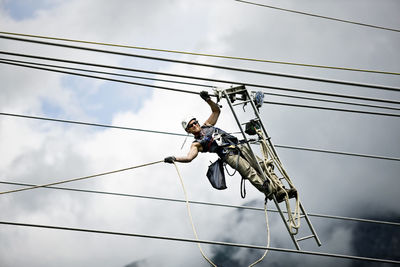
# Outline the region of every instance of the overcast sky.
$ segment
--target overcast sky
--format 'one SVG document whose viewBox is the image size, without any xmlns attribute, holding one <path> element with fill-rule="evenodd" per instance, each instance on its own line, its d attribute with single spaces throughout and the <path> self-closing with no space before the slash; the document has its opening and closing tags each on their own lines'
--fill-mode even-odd
<svg viewBox="0 0 400 267">
<path fill-rule="evenodd" d="M 67 0 L 0 0 L 0 31 L 173 50 L 300 63 L 393 72 L 400 72 L 400 33 L 325 20 L 227 0 L 210 1 L 178 0 L 125 1 Z M 198 95 L 181 93 L 35 70 L 0 64 L 0 112 L 57 118 L 185 134 L 179 123 L 184 116 L 193 114 L 202 122 L 210 115 L 209 107 Z M 0 115 L 0 181 L 41 184 L 124 168 L 161 160 L 166 156 L 186 154 L 192 139 L 181 149 L 184 137 L 38 121 Z M 399 179 L 400 167 L 398 161 L 382 160 L 277 148 L 280 158 L 298 190 L 307 212 L 332 215 L 393 221 L 399 221 Z M 36 189 L 0 196 L 0 220 L 5 221 L 62 226 L 186 238 L 194 238 L 184 204 L 171 202 L 45 189 Z M 195 244 L 147 239 L 61 231 L 2 225 L 0 229 L 0 266 L 94 266 L 98 267 L 149 266 L 208 266 Z M 397 117 L 368 115 L 265 104 L 260 111 L 273 144 L 303 147 L 400 158 L 400 123 Z M 183 65 L 33 44 L 0 39 L 0 50 L 18 53 L 30 54 L 211 78 L 400 101 L 400 93 L 367 88 L 323 83 Z M 261 212 L 192 205 L 193 217 L 200 239 L 242 243 L 266 246 L 265 215 Z M 181 199 L 185 196 L 173 165 L 161 163 L 151 166 L 65 185 L 74 188 Z M 400 29 L 400 3 L 394 0 L 308 1 L 287 0 L 276 2 L 264 0 L 258 2 L 307 12 L 391 28 Z M 395 87 L 400 88 L 400 76 L 313 68 L 117 48 L 90 46 L 97 48 L 266 71 Z M 212 188 L 205 175 L 210 161 L 216 159 L 215 155 L 201 154 L 192 163 L 179 165 L 190 200 L 263 207 L 263 196 L 247 182 L 247 199 L 240 198 L 240 176 L 227 177 L 228 190 L 218 191 Z M 323 244 L 319 249 L 314 242 L 306 242 L 302 248 L 308 250 L 372 257 L 382 252 L 362 240 L 362 224 L 310 217 Z M 322 266 L 355 266 L 353 261 L 271 252 L 260 266 Z M 262 255 L 262 251 L 240 250 L 206 245 L 204 249 L 207 255 L 225 266 L 247 266 Z M 270 211 L 271 247 L 294 248 L 280 218 Z M 232 132 L 238 131 L 226 102 L 222 101 L 222 112 L 217 126 Z M 357 109 L 350 106 L 266 96 L 271 101 Z M 200 92 L 205 87 L 181 85 L 146 81 L 153 84 Z M 398 227 L 388 227 L 379 232 L 370 231 L 369 236 L 376 237 L 383 232 L 398 238 Z M 383 257 L 400 260 L 399 250 Z M 0 192 L 18 188 L 0 183 Z M 214 86 L 231 86 L 211 82 L 191 81 Z M 392 110 L 363 108 L 370 111 L 396 113 Z M 360 250 L 359 242 L 364 242 L 365 250 Z M 282 92 L 262 89 L 266 92 Z"/>
</svg>

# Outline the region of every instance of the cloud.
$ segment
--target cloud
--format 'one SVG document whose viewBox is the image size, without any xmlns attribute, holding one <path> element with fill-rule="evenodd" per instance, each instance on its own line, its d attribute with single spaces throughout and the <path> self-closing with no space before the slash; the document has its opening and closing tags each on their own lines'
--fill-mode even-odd
<svg viewBox="0 0 400 267">
<path fill-rule="evenodd" d="M 1 4 L 0 21 L 5 30 L 104 42 L 259 58 L 396 70 L 399 61 L 393 49 L 400 43 L 397 36 L 369 30 L 364 31 L 331 24 L 329 29 L 308 20 L 228 2 L 149 1 L 138 3 L 132 2 L 65 1 L 53 3 L 50 9 L 33 6 L 30 13 L 36 15 L 22 20 L 15 20 Z M 42 183 L 71 178 L 162 160 L 165 156 L 185 154 L 192 139 L 180 150 L 184 137 L 60 124 L 2 117 L 0 121 L 0 172 L 4 180 L 32 183 Z M 198 96 L 117 84 L 1 65 L 0 107 L 2 111 L 107 123 L 137 128 L 184 133 L 179 122 L 185 115 L 195 113 L 202 122 L 207 118 L 210 109 Z M 131 263 L 140 266 L 205 266 L 196 244 L 134 238 L 125 238 L 4 226 L 0 231 L 0 266 L 63 266 L 125 266 Z M 16 221 L 192 238 L 192 232 L 184 204 L 50 190 L 38 189 L 1 197 L 2 220 Z M 278 153 L 299 191 L 301 199 L 309 212 L 355 217 L 387 213 L 398 214 L 398 166 L 396 162 L 356 158 L 281 149 Z M 398 138 L 399 129 L 396 119 L 282 107 L 266 104 L 262 110 L 263 120 L 274 143 L 397 157 L 399 149 Z M 182 65 L 148 61 L 96 53 L 62 49 L 1 40 L 2 50 L 149 69 L 177 73 L 295 87 L 398 99 L 396 93 L 349 88 Z M 262 212 L 239 212 L 224 208 L 192 205 L 192 212 L 200 238 L 208 240 L 230 240 L 241 243 L 266 245 L 265 221 Z M 71 184 L 72 187 L 175 198 L 184 198 L 174 167 L 165 163 Z M 212 190 L 205 175 L 209 161 L 215 159 L 215 155 L 201 154 L 193 163 L 179 165 L 190 199 L 238 205 L 254 200 L 254 205 L 261 207 L 262 195 L 249 185 L 247 201 L 239 198 L 239 176 L 227 177 L 228 189 L 223 191 Z M 370 83 L 399 84 L 398 78 L 319 70 L 217 59 L 112 48 L 106 48 L 209 63 L 351 80 L 356 79 Z M 325 220 L 312 219 L 323 242 L 322 251 L 348 254 L 357 253 L 353 243 L 359 233 L 350 226 Z M 224 258 L 232 264 L 249 264 L 263 253 L 244 249 L 238 251 L 220 247 L 203 245 L 207 255 Z M 335 264 L 334 260 L 270 252 L 265 260 L 266 264 L 279 264 L 296 261 L 311 266 L 316 261 L 321 265 Z M 271 241 L 273 246 L 292 247 L 291 241 L 279 217 L 271 213 L 270 217 Z M 218 126 L 228 131 L 237 131 L 237 127 L 226 103 L 222 102 L 223 110 Z M 180 88 L 197 92 L 204 88 L 175 85 Z M 335 2 L 329 12 L 345 12 Z M 315 244 L 309 244 L 306 249 L 317 250 Z M 1 191 L 16 187 L 1 185 Z"/>
</svg>

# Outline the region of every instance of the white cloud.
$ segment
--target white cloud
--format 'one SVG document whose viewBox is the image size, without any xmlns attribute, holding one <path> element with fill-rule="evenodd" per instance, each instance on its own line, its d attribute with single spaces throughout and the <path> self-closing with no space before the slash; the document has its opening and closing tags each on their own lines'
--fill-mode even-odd
<svg viewBox="0 0 400 267">
<path fill-rule="evenodd" d="M 113 43 L 291 61 L 395 69 L 399 67 L 398 55 L 391 53 L 400 40 L 391 34 L 360 30 L 351 38 L 352 28 L 331 25 L 329 32 L 309 20 L 297 18 L 295 29 L 290 16 L 231 2 L 148 1 L 139 3 L 132 1 L 67 1 L 58 2 L 48 9 L 42 9 L 29 19 L 16 21 L 6 14 L 4 3 L 0 3 L 0 20 L 3 30 Z M 192 139 L 188 139 L 184 149 L 180 149 L 185 137 L 58 124 L 3 116 L 0 120 L 0 172 L 4 180 L 32 183 L 44 183 L 87 175 L 162 160 L 165 156 L 185 154 Z M 2 220 L 27 222 L 193 238 L 184 204 L 41 189 L 1 196 Z M 191 244 L 134 238 L 105 236 L 4 226 L 0 232 L 0 266 L 89 266 L 123 266 L 141 260 L 149 266 L 185 266 L 202 266 L 206 265 L 195 244 Z M 371 209 L 398 213 L 396 188 L 398 167 L 395 163 L 292 151 L 280 149 L 279 153 L 309 212 L 351 216 L 369 214 Z M 311 111 L 267 105 L 262 110 L 264 120 L 274 143 L 324 148 L 375 154 L 397 156 L 399 127 L 394 119 Z M 43 102 L 48 101 L 61 111 L 60 116 L 78 120 L 101 121 L 105 119 L 88 112 L 87 107 L 111 105 L 109 99 L 95 98 L 106 82 L 86 79 L 66 80 L 65 76 L 1 65 L 0 111 L 49 116 L 53 116 Z M 113 108 L 110 115 L 113 125 L 181 133 L 180 119 L 193 112 L 203 122 L 209 114 L 209 107 L 196 95 L 157 90 L 147 91 L 131 86 L 128 91 L 110 85 L 110 90 L 132 101 L 132 110 Z M 207 77 L 320 89 L 318 85 L 297 81 L 170 64 L 7 41 L 1 39 L 2 50 L 149 69 Z M 72 187 L 174 198 L 184 198 L 174 166 L 163 163 L 130 171 L 71 184 Z M 259 244 L 265 245 L 263 214 L 244 215 L 246 219 L 239 223 L 232 222 L 228 233 L 225 226 L 236 214 L 228 209 L 192 205 L 194 219 L 201 239 L 217 240 L 224 233 L 240 243 L 253 243 L 251 237 L 255 235 Z M 239 194 L 239 176 L 227 177 L 229 189 L 222 191 L 212 190 L 205 176 L 207 165 L 215 156 L 201 153 L 192 164 L 179 164 L 190 199 L 222 203 L 242 204 Z M 251 68 L 315 75 L 335 76 L 350 80 L 353 75 L 281 66 L 159 53 L 152 53 L 166 57 Z M 351 232 L 339 227 L 330 235 L 329 228 L 333 224 L 316 221 L 316 229 L 326 238 L 323 248 L 351 255 Z M 290 241 L 280 219 L 276 217 L 271 220 L 272 245 L 291 246 Z M 236 131 L 236 126 L 225 102 L 218 126 L 229 131 Z M 399 78 L 373 77 L 353 74 L 357 79 L 399 85 Z M 248 184 L 248 200 L 262 200 L 261 194 Z M 266 261 L 278 261 L 283 254 L 271 254 Z M 203 88 L 167 84 L 198 92 Z M 394 94 L 376 92 L 367 94 L 386 98 Z M 204 246 L 208 255 L 212 255 L 215 246 Z M 105 49 L 144 53 L 140 51 L 101 47 Z M 1 185 L 1 192 L 16 187 Z M 352 41 L 346 46 L 340 36 Z M 330 85 L 327 90 L 340 90 Z"/>
</svg>

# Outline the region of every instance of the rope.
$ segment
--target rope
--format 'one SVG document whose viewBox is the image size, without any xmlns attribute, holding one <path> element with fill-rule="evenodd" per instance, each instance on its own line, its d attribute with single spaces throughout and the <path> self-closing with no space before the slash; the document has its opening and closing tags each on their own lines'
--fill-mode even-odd
<svg viewBox="0 0 400 267">
<path fill-rule="evenodd" d="M 191 212 L 189 203 L 186 189 L 184 185 L 183 179 L 178 168 L 177 164 L 174 162 L 175 167 L 181 183 L 185 198 L 186 205 L 188 214 L 191 224 L 194 235 L 197 241 L 199 241 L 199 239 L 193 220 Z M 265 214 L 267 229 L 267 248 L 264 253 L 262 257 L 253 263 L 249 265 L 249 267 L 253 267 L 264 259 L 268 252 L 268 249 L 270 245 L 270 237 L 269 224 L 267 212 L 267 203 L 265 200 L 264 207 Z M 210 260 L 205 254 L 199 242 L 197 242 L 197 244 L 202 255 L 212 266 L 217 267 L 217 265 Z"/>
<path fill-rule="evenodd" d="M 76 181 L 93 178 L 95 177 L 107 175 L 125 171 L 133 169 L 147 166 L 163 162 L 163 159 L 159 161 L 152 162 L 145 164 L 143 164 L 135 166 L 117 170 L 102 173 L 76 178 L 60 181 L 41 185 L 37 185 L 25 188 L 16 189 L 10 191 L 0 192 L 0 195 L 11 193 L 12 193 L 40 188 L 52 186 L 70 182 Z"/>
<path fill-rule="evenodd" d="M 239 162 L 241 155 L 240 149 L 237 149 L 238 153 L 238 156 L 236 162 L 236 168 L 235 166 L 234 171 L 231 175 L 229 172 L 227 167 L 225 166 L 228 164 L 224 163 L 224 166 L 225 170 L 229 176 L 234 176 L 236 174 Z M 246 196 L 245 180 L 242 176 L 240 184 L 240 193 L 243 200 Z"/>
<path fill-rule="evenodd" d="M 266 256 L 268 252 L 268 249 L 270 245 L 270 235 L 269 224 L 267 212 L 267 201 L 265 201 L 264 204 L 264 208 L 266 221 L 267 229 L 267 248 L 264 253 L 262 257 L 253 263 L 248 266 L 251 267 L 252 267 L 261 262 Z"/>
<path fill-rule="evenodd" d="M 298 192 L 296 198 L 296 204 L 295 211 L 292 213 L 288 194 L 284 188 L 282 183 L 278 180 L 270 179 L 273 184 L 278 188 L 284 191 L 286 195 L 285 202 L 287 210 L 289 227 L 291 234 L 297 234 L 298 230 L 300 227 L 300 204 Z M 261 130 L 256 130 L 257 134 L 261 137 L 261 150 L 263 154 L 264 158 L 263 163 L 268 172 L 268 155 L 270 154 L 273 159 L 272 160 L 275 164 L 291 188 L 296 188 L 285 171 L 279 159 L 272 148 L 269 147 L 265 138 Z M 269 176 L 272 177 L 272 175 Z"/>
<path fill-rule="evenodd" d="M 180 173 L 176 163 L 174 161 L 174 165 L 175 167 L 181 183 L 185 198 L 186 205 L 188 214 L 191 224 L 194 235 L 197 241 L 199 241 L 198 235 L 194 224 L 191 212 L 189 203 L 186 189 L 184 185 L 183 179 Z M 205 254 L 199 242 L 197 244 L 202 255 L 212 266 L 217 267 L 217 265 L 212 262 Z"/>
<path fill-rule="evenodd" d="M 342 70 L 349 71 L 365 72 L 372 73 L 383 74 L 396 75 L 400 75 L 400 73 L 396 72 L 383 71 L 375 70 L 370 70 L 355 68 L 350 68 L 320 65 L 299 63 L 268 60 L 264 59 L 260 59 L 241 57 L 221 55 L 212 54 L 198 53 L 193 52 L 172 50 L 152 48 L 133 46 L 99 42 L 79 40 L 62 38 L 53 37 L 37 35 L 27 34 L 8 32 L 0 32 L 0 34 L 4 34 L 18 36 L 22 36 L 26 37 L 46 39 L 50 40 L 65 41 L 79 43 L 91 44 L 98 45 L 116 47 L 135 49 L 151 51 L 171 53 L 199 56 L 219 58 L 227 59 L 240 60 L 269 63 L 290 65 L 306 67 L 321 68 Z"/>
</svg>

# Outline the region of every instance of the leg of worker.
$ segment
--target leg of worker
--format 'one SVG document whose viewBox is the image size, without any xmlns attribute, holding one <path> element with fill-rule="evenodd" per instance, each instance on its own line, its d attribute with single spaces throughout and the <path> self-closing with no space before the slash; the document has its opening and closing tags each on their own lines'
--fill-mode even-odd
<svg viewBox="0 0 400 267">
<path fill-rule="evenodd" d="M 285 196 L 288 194 L 290 199 L 297 196 L 297 190 L 294 188 L 286 189 L 273 170 L 273 165 L 266 164 L 269 165 L 266 167 L 264 163 L 263 165 L 263 160 L 256 156 L 256 158 L 260 164 L 261 167 L 266 177 L 270 180 L 270 184 L 271 188 L 269 192 L 274 192 L 277 198 L 278 202 L 279 202 L 283 201 Z M 251 165 L 256 171 L 258 169 L 257 164 L 252 157 L 249 149 L 246 145 L 242 145 L 241 147 L 240 145 L 241 154 Z"/>
<path fill-rule="evenodd" d="M 249 162 L 242 157 L 238 155 L 237 155 L 232 154 L 227 156 L 225 160 L 231 167 L 235 169 L 239 172 L 241 176 L 247 179 L 260 191 L 267 195 L 273 190 L 269 187 L 267 191 L 264 184 L 264 179 L 258 173 L 250 164 Z"/>
<path fill-rule="evenodd" d="M 251 155 L 251 151 L 250 150 L 246 145 L 241 145 L 243 146 L 240 146 L 241 155 L 246 159 L 255 170 L 258 170 L 258 166 L 256 161 L 255 161 Z M 259 164 L 261 167 L 265 177 L 268 179 L 270 179 L 270 183 L 273 192 L 276 192 L 277 188 L 276 184 L 273 181 L 271 184 L 271 178 L 270 172 L 268 172 L 265 168 L 264 164 L 262 164 L 262 160 L 258 157 L 256 155 L 256 158 L 260 164 Z M 260 174 L 258 175 L 262 177 L 262 175 Z"/>
</svg>

